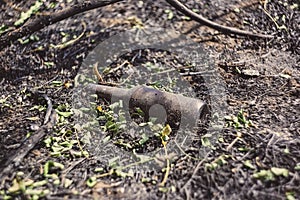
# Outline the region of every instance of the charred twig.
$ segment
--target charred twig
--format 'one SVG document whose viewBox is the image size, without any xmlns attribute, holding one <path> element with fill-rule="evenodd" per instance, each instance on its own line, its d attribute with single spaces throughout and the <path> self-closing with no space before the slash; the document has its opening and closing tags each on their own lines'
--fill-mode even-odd
<svg viewBox="0 0 300 200">
<path fill-rule="evenodd" d="M 87 11 L 97 8 L 103 7 L 114 3 L 122 1 L 123 0 L 109 0 L 95 1 L 92 0 L 88 1 L 84 1 L 83 3 L 74 5 L 68 8 L 62 10 L 58 12 L 44 15 L 41 15 L 38 17 L 29 21 L 25 24 L 19 28 L 0 37 L 0 50 L 1 50 L 8 46 L 11 42 L 16 40 L 22 37 L 33 33 L 47 26 L 55 23 L 75 15 Z"/>
<path fill-rule="evenodd" d="M 19 28 L 0 37 L 0 50 L 1 50 L 8 46 L 11 42 L 16 40 L 22 37 L 33 33 L 47 26 L 55 23 L 75 15 L 81 13 L 97 8 L 103 7 L 112 4 L 122 1 L 123 0 L 111 0 L 95 1 L 89 0 L 91 1 L 86 1 L 80 4 L 77 4 L 70 7 L 62 10 L 56 13 L 49 13 L 42 15 L 38 15 L 38 17 L 34 19 L 30 20 L 25 24 Z M 184 4 L 176 0 L 165 0 L 176 9 L 192 19 L 202 24 L 219 31 L 225 34 L 232 34 L 244 36 L 247 36 L 251 38 L 263 38 L 270 39 L 274 37 L 272 35 L 268 35 L 246 31 L 235 28 L 222 25 L 209 20 L 187 8 Z"/>
<path fill-rule="evenodd" d="M 177 0 L 166 0 L 167 2 L 177 10 L 181 12 L 192 19 L 202 24 L 219 31 L 225 34 L 233 34 L 243 36 L 247 36 L 254 39 L 257 38 L 263 38 L 270 39 L 274 37 L 272 35 L 268 35 L 246 31 L 235 28 L 222 25 L 219 24 L 209 20 L 198 14 L 194 12 L 188 8 L 183 4 Z"/>
<path fill-rule="evenodd" d="M 52 103 L 50 99 L 47 95 L 42 95 L 45 99 L 47 101 L 47 105 L 48 105 L 43 125 L 29 138 L 26 140 L 24 142 L 16 151 L 13 155 L 9 157 L 2 167 L 2 172 L 0 175 L 0 179 L 3 180 L 3 181 L 0 185 L 2 185 L 4 181 L 4 179 L 5 175 L 6 177 L 12 169 L 20 164 L 24 158 L 36 145 L 46 134 L 52 130 L 56 122 L 56 113 L 54 109 L 53 108 Z"/>
</svg>

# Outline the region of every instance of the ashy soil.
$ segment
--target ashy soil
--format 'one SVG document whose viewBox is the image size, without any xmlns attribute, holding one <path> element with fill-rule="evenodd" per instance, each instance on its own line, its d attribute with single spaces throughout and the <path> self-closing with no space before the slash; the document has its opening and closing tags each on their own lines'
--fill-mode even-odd
<svg viewBox="0 0 300 200">
<path fill-rule="evenodd" d="M 133 1 L 129 0 L 102 8 L 83 13 L 49 26 L 31 35 L 12 42 L 10 46 L 0 51 L 0 162 L 0 168 L 4 169 L 4 163 L 17 152 L 30 137 L 34 137 L 36 132 L 43 124 L 47 107 L 47 103 L 44 98 L 33 91 L 37 91 L 48 96 L 57 112 L 57 123 L 53 128 L 19 163 L 14 165 L 8 174 L 1 174 L 0 193 L 2 199 L 291 199 L 300 199 L 300 88 L 299 68 L 300 56 L 300 3 L 296 0 L 270 1 L 213 0 L 209 1 L 198 1 L 182 0 L 189 8 L 218 23 L 240 29 L 275 35 L 269 40 L 225 35 L 191 20 L 172 8 L 164 1 Z M 182 34 L 202 46 L 211 59 L 212 67 L 224 83 L 225 93 L 222 99 L 227 108 L 222 120 L 224 124 L 219 131 L 217 141 L 212 143 L 208 134 L 199 134 L 191 147 L 179 156 L 168 155 L 155 159 L 160 161 L 161 169 L 150 171 L 139 170 L 139 163 L 134 163 L 134 170 L 128 170 L 124 164 L 116 162 L 119 155 L 112 156 L 109 164 L 91 148 L 91 143 L 87 143 L 87 134 L 77 125 L 76 110 L 73 106 L 73 96 L 77 89 L 75 85 L 84 60 L 95 47 L 113 36 L 136 28 L 140 29 L 163 28 L 168 31 Z M 164 70 L 172 68 L 178 69 L 178 74 L 188 74 L 185 78 L 196 92 L 198 98 L 210 104 L 208 91 L 200 73 L 184 71 L 184 64 L 177 56 L 170 53 L 152 49 L 144 49 L 115 59 L 111 66 L 113 73 L 104 74 L 104 79 L 109 82 L 119 83 L 122 74 L 142 66 L 169 66 Z M 0 0 L 0 26 L 5 25 L 13 29 L 15 21 L 19 19 L 21 12 L 29 9 L 36 1 Z M 57 0 L 59 1 L 44 1 L 40 12 L 56 12 L 81 1 Z M 99 115 L 105 115 L 109 102 L 98 98 L 94 105 Z M 118 148 L 133 151 L 127 145 L 133 145 L 130 137 L 122 135 Z M 152 147 L 165 149 L 158 138 L 148 142 L 145 151 Z M 104 126 L 108 119 L 101 118 L 94 126 Z M 199 146 L 205 146 L 206 153 L 197 156 Z M 125 134 L 135 135 L 125 129 Z M 134 76 L 127 78 L 134 82 Z"/>
</svg>

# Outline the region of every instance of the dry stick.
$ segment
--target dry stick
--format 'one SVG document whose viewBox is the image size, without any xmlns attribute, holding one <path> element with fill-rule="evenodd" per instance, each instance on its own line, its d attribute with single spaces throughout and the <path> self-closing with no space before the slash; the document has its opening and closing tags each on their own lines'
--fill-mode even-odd
<svg viewBox="0 0 300 200">
<path fill-rule="evenodd" d="M 238 29 L 235 28 L 222 25 L 219 24 L 209 20 L 198 14 L 194 12 L 188 8 L 183 4 L 180 2 L 176 0 L 166 0 L 167 2 L 177 10 L 181 12 L 192 19 L 202 24 L 219 31 L 225 34 L 233 34 L 243 36 L 247 36 L 254 39 L 257 38 L 263 38 L 270 39 L 274 37 L 275 36 L 251 32 Z"/>
<path fill-rule="evenodd" d="M 102 7 L 119 2 L 124 0 L 108 0 L 106 1 L 86 1 L 83 3 L 74 5 L 69 8 L 67 8 L 56 13 L 50 14 L 42 15 L 35 19 L 30 20 L 25 24 L 19 28 L 0 37 L 0 51 L 11 44 L 10 43 L 22 37 L 33 33 L 47 26 L 55 23 L 67 18 L 83 12 Z M 265 38 L 270 39 L 274 37 L 271 35 L 267 35 L 245 31 L 230 27 L 220 25 L 207 19 L 200 15 L 195 13 L 189 9 L 183 4 L 176 0 L 165 0 L 173 7 L 189 17 L 194 20 L 209 27 L 217 30 L 223 33 L 228 34 L 234 34 L 243 36 L 247 36 L 251 38 Z"/>
<path fill-rule="evenodd" d="M 55 23 L 75 15 L 83 12 L 102 7 L 122 1 L 123 0 L 111 0 L 95 1 L 92 0 L 88 1 L 84 1 L 84 3 L 74 5 L 70 7 L 57 12 L 58 13 L 53 13 L 45 15 L 42 15 L 36 18 L 29 21 L 25 24 L 19 28 L 0 37 L 0 50 L 1 50 L 10 45 L 10 43 L 22 37 L 33 33 L 47 26 Z"/>
<path fill-rule="evenodd" d="M 46 95 L 42 95 L 46 100 L 48 105 L 45 117 L 44 123 L 36 132 L 32 134 L 30 138 L 26 140 L 25 141 L 17 150 L 13 155 L 9 157 L 7 161 L 4 164 L 3 169 L 0 175 L 0 180 L 3 180 L 0 184 L 0 186 L 4 184 L 4 178 L 10 173 L 12 169 L 20 164 L 24 158 L 35 146 L 46 134 L 52 130 L 56 122 L 56 113 L 52 106 L 52 104 L 50 98 Z"/>
<path fill-rule="evenodd" d="M 98 69 L 98 62 L 96 62 L 93 66 L 93 71 L 97 78 L 99 84 L 102 85 L 116 86 L 120 85 L 118 83 L 108 82 L 104 81 L 104 80 L 101 74 Z"/>
</svg>

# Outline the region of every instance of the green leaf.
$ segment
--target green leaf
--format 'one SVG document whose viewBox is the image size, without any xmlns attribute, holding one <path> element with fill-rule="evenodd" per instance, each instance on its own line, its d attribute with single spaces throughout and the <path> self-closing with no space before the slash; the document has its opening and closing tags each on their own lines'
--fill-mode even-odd
<svg viewBox="0 0 300 200">
<path fill-rule="evenodd" d="M 58 146 L 54 146 L 54 144 L 51 148 L 54 154 L 55 153 L 61 153 L 63 151 L 64 147 L 60 146 L 56 145 Z"/>
<path fill-rule="evenodd" d="M 20 44 L 25 44 L 29 43 L 30 39 L 29 41 L 29 38 L 25 39 L 26 40 L 22 40 L 20 37 L 20 39 L 16 40 L 20 42 Z"/>
<path fill-rule="evenodd" d="M 45 163 L 44 168 L 44 176 L 48 177 L 46 176 L 49 175 L 49 172 L 53 167 L 61 169 L 61 170 L 64 169 L 64 165 L 57 162 L 51 161 L 49 161 Z"/>
<path fill-rule="evenodd" d="M 211 143 L 208 137 L 201 137 L 201 142 L 204 147 L 210 147 L 211 145 Z"/>
<path fill-rule="evenodd" d="M 49 137 L 45 139 L 44 142 L 47 148 L 48 147 L 49 148 L 52 142 L 52 141 L 51 137 Z"/>
<path fill-rule="evenodd" d="M 165 13 L 168 14 L 168 20 L 169 20 L 173 19 L 174 15 L 174 13 L 170 10 L 169 9 L 165 10 Z"/>
<path fill-rule="evenodd" d="M 269 170 L 260 170 L 260 171 L 253 174 L 253 177 L 259 179 L 263 179 L 269 181 L 271 181 L 275 179 L 274 174 Z"/>
<path fill-rule="evenodd" d="M 53 184 L 57 186 L 60 185 L 60 180 L 57 178 L 59 177 L 55 178 L 52 179 L 54 179 Z"/>
<path fill-rule="evenodd" d="M 31 15 L 37 12 L 43 4 L 43 2 L 41 1 L 36 1 L 34 5 L 31 6 L 27 12 L 22 12 L 19 19 L 13 24 L 16 26 L 22 25 L 25 21 L 31 17 Z"/>
<path fill-rule="evenodd" d="M 191 18 L 187 16 L 182 16 L 181 18 L 185 20 L 189 21 Z"/>
<path fill-rule="evenodd" d="M 142 183 L 148 183 L 152 181 L 151 178 L 147 177 L 143 177 L 141 180 Z"/>
<path fill-rule="evenodd" d="M 216 163 L 206 163 L 205 166 L 206 171 L 207 169 L 212 170 L 216 169 L 218 166 L 218 164 Z"/>
<path fill-rule="evenodd" d="M 159 187 L 159 191 L 165 193 L 167 193 L 169 189 L 166 187 Z"/>
<path fill-rule="evenodd" d="M 286 195 L 286 199 L 289 200 L 296 200 L 295 196 L 293 195 L 295 195 L 294 192 L 286 192 L 285 195 Z"/>
<path fill-rule="evenodd" d="M 45 110 L 47 109 L 43 106 L 39 105 L 36 105 L 32 107 L 28 110 L 30 111 L 34 110 L 38 110 L 40 112 Z"/>
<path fill-rule="evenodd" d="M 50 190 L 49 189 L 41 190 L 27 189 L 26 188 L 25 194 L 28 195 L 34 195 L 32 196 L 38 195 L 36 196 L 40 197 L 44 196 L 50 193 Z"/>
<path fill-rule="evenodd" d="M 172 131 L 172 130 L 169 124 L 166 124 L 166 125 L 163 129 L 161 133 L 161 135 L 163 138 L 169 136 Z"/>
<path fill-rule="evenodd" d="M 32 185 L 32 187 L 40 187 L 45 185 L 49 182 L 46 180 L 41 180 L 43 181 L 34 182 Z"/>
<path fill-rule="evenodd" d="M 147 126 L 149 124 L 147 123 L 140 123 L 139 126 L 142 127 Z"/>
<path fill-rule="evenodd" d="M 62 81 L 52 81 L 52 85 L 57 86 L 62 86 L 63 85 Z"/>
<path fill-rule="evenodd" d="M 110 136 L 106 136 L 102 141 L 103 143 L 107 143 L 111 138 Z"/>
<path fill-rule="evenodd" d="M 118 168 L 113 172 L 118 176 L 124 178 L 128 177 L 132 177 L 133 175 L 133 173 L 127 172 L 129 173 L 124 172 L 119 168 Z"/>
<path fill-rule="evenodd" d="M 87 186 L 92 188 L 93 187 L 95 186 L 97 182 L 97 178 L 93 176 L 94 177 L 90 177 L 86 182 Z"/>
<path fill-rule="evenodd" d="M 96 173 L 103 172 L 104 170 L 104 168 L 103 167 L 99 167 L 94 170 Z"/>
<path fill-rule="evenodd" d="M 255 168 L 252 164 L 250 160 L 246 160 L 246 162 L 245 160 L 243 164 L 247 167 L 251 169 L 255 169 Z"/>
<path fill-rule="evenodd" d="M 8 27 L 4 24 L 3 23 L 0 27 L 0 35 L 7 31 Z"/>
<path fill-rule="evenodd" d="M 33 35 L 30 35 L 29 39 L 32 41 L 39 41 L 39 37 L 37 35 L 31 34 Z"/>
<path fill-rule="evenodd" d="M 300 170 L 300 163 L 297 163 L 295 167 L 293 168 L 296 170 Z"/>
<path fill-rule="evenodd" d="M 54 62 L 44 62 L 44 63 L 47 67 L 51 67 L 55 65 Z M 60 86 L 61 84 L 62 86 L 62 82 L 58 81 Z M 56 82 L 54 81 L 51 83 L 54 84 L 53 82 Z"/>
<path fill-rule="evenodd" d="M 89 155 L 88 151 L 83 150 L 82 153 L 83 156 L 88 158 L 89 156 Z"/>
<path fill-rule="evenodd" d="M 238 150 L 242 152 L 248 152 L 249 150 L 249 148 L 247 147 L 239 147 Z"/>
<path fill-rule="evenodd" d="M 62 112 L 57 109 L 54 110 L 58 113 L 58 115 L 62 116 L 66 118 L 70 117 L 73 113 L 74 112 Z"/>
<path fill-rule="evenodd" d="M 224 117 L 226 122 L 227 122 L 227 126 L 232 126 L 236 128 L 237 129 L 244 128 L 248 128 L 249 126 L 253 126 L 253 123 L 249 120 L 247 120 L 245 114 L 243 110 L 240 110 L 237 115 L 238 116 L 226 116 Z"/>
<path fill-rule="evenodd" d="M 64 180 L 64 188 L 68 188 L 73 182 L 74 181 L 67 178 Z"/>
<path fill-rule="evenodd" d="M 117 166 L 117 161 L 119 160 L 119 156 L 118 156 L 116 157 L 115 157 L 109 160 L 108 163 L 109 167 L 112 167 L 113 168 Z"/>
<path fill-rule="evenodd" d="M 284 168 L 282 168 L 272 167 L 271 170 L 272 173 L 277 176 L 281 176 L 288 177 L 289 173 L 289 170 L 288 170 Z"/>
<path fill-rule="evenodd" d="M 14 193 L 18 192 L 21 188 L 20 185 L 16 179 L 14 179 L 13 182 L 13 184 L 8 190 L 9 193 Z"/>
<path fill-rule="evenodd" d="M 149 137 L 145 134 L 143 134 L 141 139 L 139 140 L 139 144 L 142 145 L 146 143 L 149 139 Z"/>
</svg>

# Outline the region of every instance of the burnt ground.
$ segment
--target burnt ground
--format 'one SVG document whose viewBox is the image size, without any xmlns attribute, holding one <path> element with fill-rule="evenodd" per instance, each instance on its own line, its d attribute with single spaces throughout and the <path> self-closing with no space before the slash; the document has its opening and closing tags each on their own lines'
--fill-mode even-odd
<svg viewBox="0 0 300 200">
<path fill-rule="evenodd" d="M 184 1 L 191 8 L 198 9 L 199 13 L 221 24 L 233 26 L 237 28 L 275 35 L 273 40 L 252 40 L 242 37 L 224 35 L 188 19 L 173 9 L 164 1 L 125 1 L 124 2 L 80 14 L 47 27 L 29 37 L 22 38 L 0 52 L 0 117 L 0 151 L 1 168 L 4 163 L 30 135 L 34 136 L 35 130 L 42 125 L 47 105 L 45 99 L 31 93 L 34 89 L 46 94 L 52 101 L 54 108 L 60 111 L 59 119 L 52 132 L 47 134 L 22 161 L 1 180 L 0 196 L 5 199 L 159 199 L 300 199 L 300 142 L 299 109 L 300 81 L 299 77 L 300 29 L 299 1 L 293 0 L 275 1 L 265 2 L 269 17 L 262 9 L 264 4 L 254 1 Z M 163 160 L 162 170 L 143 172 L 137 164 L 135 171 L 129 171 L 121 165 L 117 169 L 114 163 L 106 164 L 93 152 L 88 144 L 84 142 L 85 132 L 76 126 L 76 118 L 72 106 L 75 78 L 85 57 L 102 41 L 139 25 L 145 28 L 160 27 L 186 35 L 193 41 L 200 44 L 209 53 L 214 68 L 224 81 L 226 112 L 223 121 L 227 120 L 219 133 L 217 142 L 209 144 L 202 134 L 195 143 L 208 146 L 209 153 L 195 160 L 195 147 L 188 149 L 186 153 L 170 160 L 170 171 L 165 184 L 160 185 L 166 173 L 167 159 Z M 126 60 L 130 63 L 122 68 L 125 72 L 128 66 L 135 68 L 148 62 L 178 67 L 185 64 L 175 60 L 176 56 L 161 52 L 147 50 L 140 52 L 139 59 L 132 59 L 136 54 L 125 55 L 114 63 L 113 68 Z M 11 28 L 22 10 L 26 10 L 36 1 L 0 1 L 0 22 Z M 78 1 L 50 1 L 44 3 L 40 12 L 54 12 L 73 4 Z M 200 87 L 201 78 L 189 76 L 190 84 L 199 92 L 206 89 Z M 105 75 L 104 78 L 117 82 L 122 70 L 120 66 L 121 71 Z M 63 48 L 53 46 L 70 40 L 84 32 L 80 38 Z M 161 145 L 156 142 L 148 145 Z"/>
</svg>

